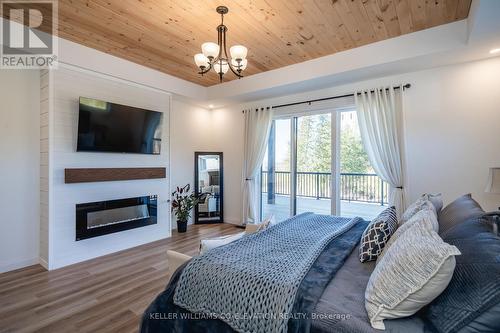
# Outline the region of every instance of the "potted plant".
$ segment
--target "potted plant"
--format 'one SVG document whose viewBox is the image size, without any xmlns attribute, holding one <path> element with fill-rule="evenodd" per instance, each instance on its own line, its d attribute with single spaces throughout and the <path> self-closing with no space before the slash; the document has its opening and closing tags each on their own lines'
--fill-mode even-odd
<svg viewBox="0 0 500 333">
<path fill-rule="evenodd" d="M 188 220 L 190 216 L 191 212 L 193 208 L 198 202 L 195 193 L 188 194 L 190 190 L 190 186 L 191 185 L 187 184 L 183 187 L 177 187 L 175 191 L 172 194 L 173 198 L 172 205 L 172 211 L 174 212 L 177 219 L 177 228 L 178 232 L 186 232 Z"/>
</svg>

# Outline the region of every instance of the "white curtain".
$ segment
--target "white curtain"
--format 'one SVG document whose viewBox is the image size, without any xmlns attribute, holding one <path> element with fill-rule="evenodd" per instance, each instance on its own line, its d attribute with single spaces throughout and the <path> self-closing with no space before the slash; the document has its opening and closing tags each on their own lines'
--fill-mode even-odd
<svg viewBox="0 0 500 333">
<path fill-rule="evenodd" d="M 385 181 L 389 184 L 389 203 L 395 206 L 399 217 L 404 212 L 404 174 L 402 156 L 402 128 L 401 124 L 402 120 L 402 107 L 403 103 L 402 99 L 403 89 L 402 85 L 396 92 L 392 86 L 388 88 L 379 88 L 355 93 L 355 101 L 358 119 L 362 140 L 370 161 L 376 173 Z"/>
<path fill-rule="evenodd" d="M 243 178 L 243 203 L 242 220 L 243 224 L 259 222 L 259 203 L 260 191 L 259 176 L 261 165 L 265 154 L 267 141 L 269 135 L 273 117 L 273 111 L 271 107 L 265 108 L 243 110 L 244 116 L 244 151 L 243 170 L 242 174 Z"/>
</svg>

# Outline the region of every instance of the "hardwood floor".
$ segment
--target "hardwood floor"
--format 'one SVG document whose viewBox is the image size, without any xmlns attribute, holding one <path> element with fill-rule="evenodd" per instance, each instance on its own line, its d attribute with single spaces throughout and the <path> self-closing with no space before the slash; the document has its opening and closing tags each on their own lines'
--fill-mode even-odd
<svg viewBox="0 0 500 333">
<path fill-rule="evenodd" d="M 241 229 L 229 224 L 190 225 L 186 234 L 180 234 L 174 231 L 171 238 L 144 245 L 48 272 L 40 264 L 9 272 L 0 274 L 0 332 L 127 332 L 137 332 L 142 313 L 156 295 L 164 289 L 170 277 L 167 272 L 168 266 L 166 255 L 168 249 L 195 256 L 199 247 L 199 239 L 241 232 Z"/>
</svg>

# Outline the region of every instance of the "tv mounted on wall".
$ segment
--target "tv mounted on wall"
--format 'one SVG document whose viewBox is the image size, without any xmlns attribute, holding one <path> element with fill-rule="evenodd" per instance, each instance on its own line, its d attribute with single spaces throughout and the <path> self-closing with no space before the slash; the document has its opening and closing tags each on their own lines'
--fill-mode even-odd
<svg viewBox="0 0 500 333">
<path fill-rule="evenodd" d="M 102 101 L 90 98 L 80 97 L 79 102 L 79 113 L 78 128 L 77 151 L 98 152 L 111 152 L 128 153 L 151 154 L 160 154 L 161 144 L 161 134 L 162 112 L 153 111 Z"/>
</svg>

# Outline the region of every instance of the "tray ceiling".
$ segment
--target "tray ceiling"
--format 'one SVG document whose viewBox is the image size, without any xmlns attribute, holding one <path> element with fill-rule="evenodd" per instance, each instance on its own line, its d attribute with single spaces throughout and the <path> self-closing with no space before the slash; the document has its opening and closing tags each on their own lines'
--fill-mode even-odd
<svg viewBox="0 0 500 333">
<path fill-rule="evenodd" d="M 85 1 L 71 0 L 59 0 L 59 36 L 75 42 L 204 86 L 218 84 L 218 77 L 214 72 L 202 77 L 198 73 L 192 57 L 200 51 L 201 44 L 206 41 L 216 41 L 216 28 L 221 19 L 214 9 L 219 5 L 229 6 L 229 13 L 224 17 L 228 30 L 228 45 L 241 44 L 247 46 L 249 64 L 243 75 L 246 76 L 305 61 L 390 38 L 463 19 L 468 16 L 471 0 L 285 0 L 228 0 L 222 1 L 202 0 L 89 0 Z M 228 73 L 224 80 L 234 80 L 234 76 Z"/>
</svg>

